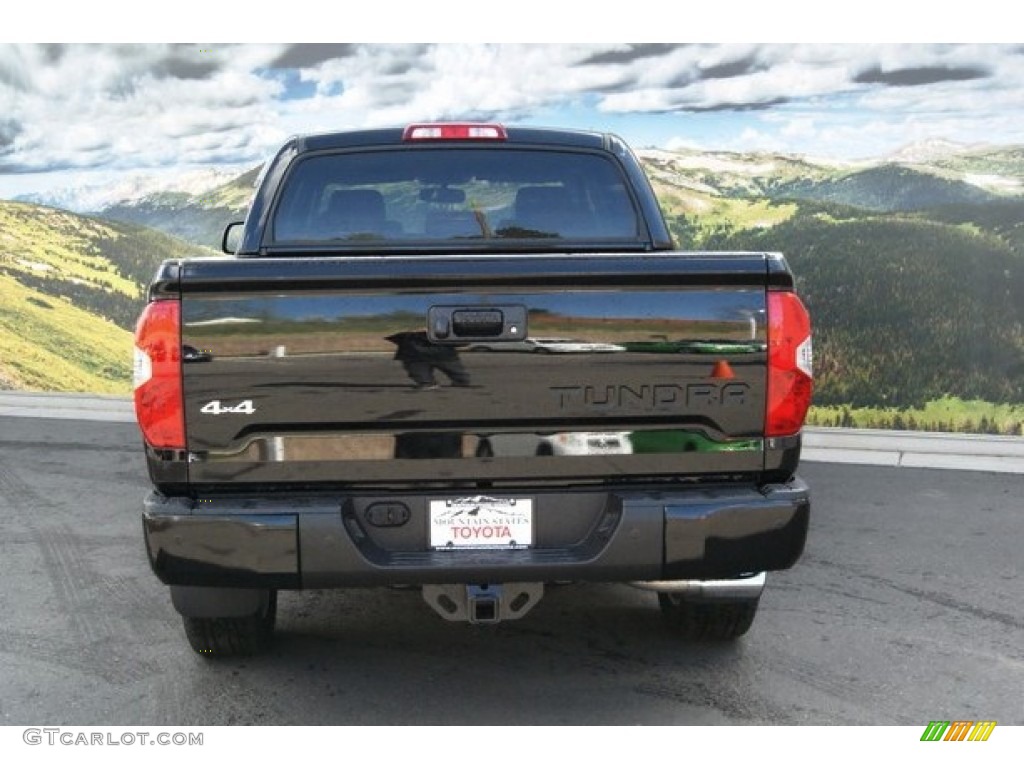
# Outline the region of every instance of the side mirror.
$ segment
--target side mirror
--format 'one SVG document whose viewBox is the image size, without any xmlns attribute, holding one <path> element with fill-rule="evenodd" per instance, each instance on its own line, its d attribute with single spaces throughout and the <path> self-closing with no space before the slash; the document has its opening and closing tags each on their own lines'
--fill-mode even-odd
<svg viewBox="0 0 1024 768">
<path fill-rule="evenodd" d="M 237 251 L 241 243 L 242 237 L 242 230 L 244 223 L 243 221 L 236 221 L 228 224 L 225 229 L 222 237 L 221 246 L 222 251 L 227 254 L 234 255 Z"/>
</svg>

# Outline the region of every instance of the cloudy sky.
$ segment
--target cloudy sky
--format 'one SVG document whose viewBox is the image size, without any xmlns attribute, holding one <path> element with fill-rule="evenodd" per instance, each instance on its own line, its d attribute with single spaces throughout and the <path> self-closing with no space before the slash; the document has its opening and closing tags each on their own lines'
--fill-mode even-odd
<svg viewBox="0 0 1024 768">
<path fill-rule="evenodd" d="M 612 130 L 636 146 L 683 147 L 724 150 L 773 150 L 845 159 L 880 156 L 925 139 L 940 138 L 963 143 L 1024 143 L 1024 45 L 1014 44 L 639 44 L 240 44 L 0 45 L 0 197 L 94 181 L 120 174 L 217 165 L 247 167 L 263 160 L 288 134 L 443 119 L 475 119 Z"/>
</svg>

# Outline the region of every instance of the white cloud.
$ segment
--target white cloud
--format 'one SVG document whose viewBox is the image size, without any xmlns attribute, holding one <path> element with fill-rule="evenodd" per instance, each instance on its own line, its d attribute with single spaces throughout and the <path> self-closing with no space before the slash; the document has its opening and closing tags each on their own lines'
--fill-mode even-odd
<svg viewBox="0 0 1024 768">
<path fill-rule="evenodd" d="M 735 141 L 737 148 L 746 150 L 769 151 L 781 151 L 787 148 L 777 134 L 764 132 L 754 128 L 744 128 Z"/>
<path fill-rule="evenodd" d="M 779 134 L 789 140 L 801 140 L 818 139 L 820 135 L 817 122 L 814 117 L 798 117 L 786 121 L 779 130 Z"/>
<path fill-rule="evenodd" d="M 136 169 L 191 164 L 254 163 L 265 158 L 288 133 L 407 123 L 413 120 L 490 116 L 510 122 L 567 114 L 589 128 L 611 122 L 629 139 L 628 120 L 644 115 L 645 142 L 656 132 L 663 147 L 680 134 L 679 121 L 713 113 L 726 128 L 713 136 L 725 148 L 759 148 L 849 156 L 877 153 L 923 137 L 942 136 L 961 141 L 1024 142 L 1024 57 L 1019 46 L 957 45 L 679 45 L 363 45 L 297 50 L 281 44 L 204 47 L 163 45 L 0 46 L 0 173 L 64 169 Z M 304 67 L 285 74 L 268 68 L 276 62 Z M 707 133 L 695 133 L 701 144 L 714 149 Z"/>
<path fill-rule="evenodd" d="M 194 149 L 204 143 L 215 154 L 217 144 L 230 144 L 225 135 L 248 132 L 263 121 L 276 122 L 276 111 L 271 107 L 282 86 L 258 76 L 228 50 L 206 52 L 197 47 L 149 46 L 67 46 L 49 53 L 41 47 L 0 47 L 4 59 L 4 81 L 9 83 L 0 103 L 12 109 L 22 127 L 7 158 L 0 156 L 0 163 L 24 170 L 93 167 L 155 167 L 203 159 Z"/>
<path fill-rule="evenodd" d="M 689 138 L 680 136 L 674 136 L 664 141 L 664 148 L 671 151 L 684 150 L 702 151 L 706 149 L 701 143 Z"/>
<path fill-rule="evenodd" d="M 610 74 L 572 67 L 592 49 L 579 46 L 498 45 L 454 45 L 427 47 L 393 46 L 362 48 L 351 57 L 329 61 L 312 70 L 303 72 L 303 77 L 315 81 L 319 98 L 308 105 L 295 104 L 294 109 L 343 114 L 347 125 L 381 125 L 464 115 L 498 115 L 531 111 L 610 84 Z M 339 96 L 324 95 L 341 90 Z"/>
</svg>

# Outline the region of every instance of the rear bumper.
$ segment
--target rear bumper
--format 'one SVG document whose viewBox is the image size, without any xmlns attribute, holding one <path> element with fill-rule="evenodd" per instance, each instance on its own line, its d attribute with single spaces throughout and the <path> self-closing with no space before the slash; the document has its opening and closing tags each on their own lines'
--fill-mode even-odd
<svg viewBox="0 0 1024 768">
<path fill-rule="evenodd" d="M 596 492 L 539 490 L 529 493 L 538 511 L 536 548 L 516 551 L 434 551 L 427 548 L 425 513 L 428 497 L 420 493 L 374 497 L 229 497 L 201 500 L 149 494 L 142 519 L 152 569 L 163 582 L 173 585 L 249 587 L 292 589 L 403 584 L 488 583 L 565 580 L 635 582 L 723 579 L 791 567 L 802 553 L 808 528 L 810 506 L 807 486 L 798 477 L 788 483 L 757 487 L 740 485 L 629 489 Z M 367 524 L 366 508 L 383 502 L 401 504 L 411 511 L 402 529 L 375 529 Z"/>
</svg>

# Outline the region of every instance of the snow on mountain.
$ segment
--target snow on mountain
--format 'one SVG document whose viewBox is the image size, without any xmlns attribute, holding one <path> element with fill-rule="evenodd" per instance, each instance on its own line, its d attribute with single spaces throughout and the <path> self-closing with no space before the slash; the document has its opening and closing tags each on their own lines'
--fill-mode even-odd
<svg viewBox="0 0 1024 768">
<path fill-rule="evenodd" d="M 964 175 L 964 181 L 969 184 L 994 192 L 1000 193 L 1019 193 L 1024 187 L 1020 179 L 1007 177 L 994 174 L 973 174 L 969 173 Z"/>
<path fill-rule="evenodd" d="M 954 142 L 939 138 L 930 138 L 907 145 L 897 150 L 884 159 L 893 162 L 915 164 L 924 164 L 936 161 L 953 155 L 962 154 L 982 148 L 981 144 L 971 145 Z"/>
<path fill-rule="evenodd" d="M 200 194 L 216 188 L 236 178 L 246 167 L 212 168 L 206 167 L 161 174 L 137 174 L 113 177 L 109 183 L 94 183 L 77 186 L 69 186 L 18 196 L 16 200 L 60 208 L 81 213 L 97 212 L 114 205 L 129 204 L 159 193 L 177 192 L 193 195 Z"/>
<path fill-rule="evenodd" d="M 775 167 L 775 163 L 771 161 L 759 162 L 746 162 L 738 157 L 728 157 L 718 154 L 690 151 L 669 151 L 654 149 L 642 149 L 637 151 L 637 155 L 643 159 L 669 161 L 679 168 L 688 169 L 704 169 L 716 172 L 723 172 L 755 176 L 769 174 Z"/>
</svg>

